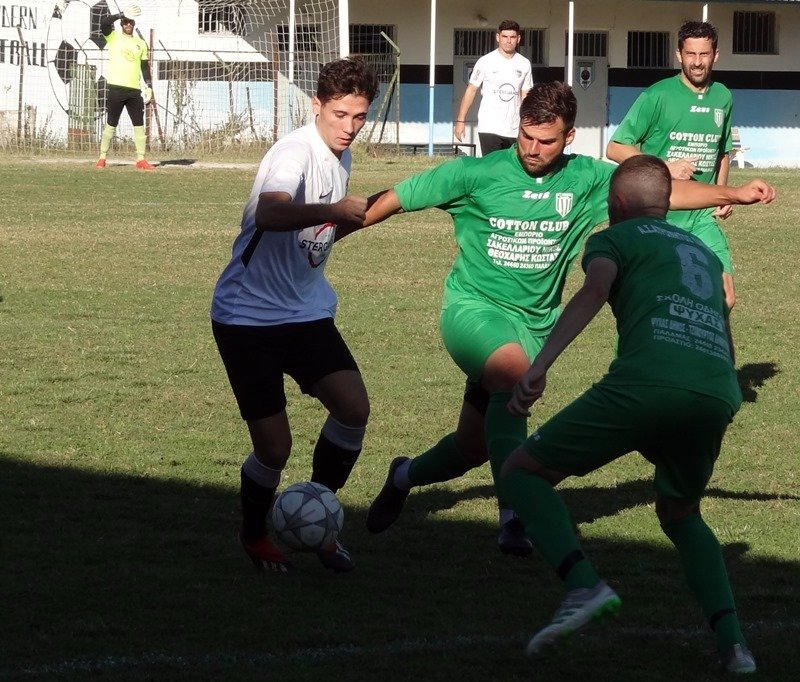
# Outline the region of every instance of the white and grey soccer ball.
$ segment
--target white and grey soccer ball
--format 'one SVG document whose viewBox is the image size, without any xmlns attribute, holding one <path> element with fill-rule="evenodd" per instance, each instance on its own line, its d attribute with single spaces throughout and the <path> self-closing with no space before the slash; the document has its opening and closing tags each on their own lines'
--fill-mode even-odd
<svg viewBox="0 0 800 682">
<path fill-rule="evenodd" d="M 316 482 L 302 482 L 291 485 L 275 499 L 271 513 L 271 524 L 276 537 L 290 548 L 302 551 L 316 551 L 336 541 L 343 524 L 343 510 L 337 496 L 328 488 Z"/>
</svg>

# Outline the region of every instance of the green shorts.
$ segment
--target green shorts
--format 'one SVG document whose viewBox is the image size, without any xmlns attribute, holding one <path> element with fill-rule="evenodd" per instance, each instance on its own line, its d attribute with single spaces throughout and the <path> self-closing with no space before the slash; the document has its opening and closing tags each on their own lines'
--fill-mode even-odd
<svg viewBox="0 0 800 682">
<path fill-rule="evenodd" d="M 486 362 L 492 353 L 502 346 L 511 343 L 519 344 L 531 360 L 538 354 L 547 338 L 547 334 L 533 334 L 526 325 L 524 316 L 479 299 L 463 296 L 450 301 L 440 314 L 440 329 L 443 341 L 448 352 L 454 361 L 470 380 L 479 381 L 483 372 Z"/>
<path fill-rule="evenodd" d="M 690 232 L 703 242 L 710 250 L 716 254 L 722 263 L 723 267 L 723 272 L 731 275 L 733 272 L 732 260 L 729 243 L 725 234 L 714 219 L 696 226 Z"/>
<path fill-rule="evenodd" d="M 655 466 L 654 485 L 658 495 L 690 501 L 699 501 L 711 477 L 725 431 L 736 411 L 725 402 L 712 397 L 677 388 L 649 386 L 608 386 L 600 382 L 555 415 L 530 436 L 523 446 L 533 458 L 548 468 L 569 475 L 582 476 L 632 451 L 638 451 Z"/>
</svg>

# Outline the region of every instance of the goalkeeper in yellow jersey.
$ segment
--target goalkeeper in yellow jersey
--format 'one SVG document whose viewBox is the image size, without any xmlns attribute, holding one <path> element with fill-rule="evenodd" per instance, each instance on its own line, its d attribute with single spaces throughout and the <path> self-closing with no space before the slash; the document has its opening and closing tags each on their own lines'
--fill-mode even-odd
<svg viewBox="0 0 800 682">
<path fill-rule="evenodd" d="M 107 42 L 108 56 L 108 72 L 106 77 L 108 86 L 107 103 L 107 121 L 102 134 L 99 159 L 96 164 L 96 168 L 105 168 L 106 158 L 123 109 L 127 110 L 133 127 L 137 169 L 149 171 L 155 168 L 145 159 L 146 137 L 144 125 L 144 105 L 152 101 L 152 78 L 149 63 L 149 55 L 147 43 L 138 36 L 134 35 L 135 18 L 141 14 L 140 8 L 134 5 L 125 8 L 121 14 L 106 15 L 101 21 L 101 31 Z M 115 31 L 113 27 L 118 18 L 120 22 L 121 31 Z M 146 86 L 143 94 L 140 88 L 141 79 Z"/>
</svg>

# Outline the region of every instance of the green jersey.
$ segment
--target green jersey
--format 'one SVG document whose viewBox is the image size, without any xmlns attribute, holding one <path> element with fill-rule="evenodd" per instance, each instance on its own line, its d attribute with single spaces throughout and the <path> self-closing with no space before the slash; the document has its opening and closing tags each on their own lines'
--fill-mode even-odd
<svg viewBox="0 0 800 682">
<path fill-rule="evenodd" d="M 603 380 L 603 384 L 620 386 L 643 385 L 679 388 L 715 397 L 737 409 L 742 400 L 726 331 L 726 311 L 722 283 L 722 266 L 718 258 L 697 238 L 663 220 L 651 218 L 639 218 L 616 224 L 590 237 L 587 243 L 582 265 L 585 270 L 591 260 L 598 257 L 608 258 L 617 264 L 618 274 L 608 300 L 617 322 L 618 354 Z"/>
<path fill-rule="evenodd" d="M 118 31 L 113 31 L 106 37 L 108 53 L 108 68 L 107 81 L 109 85 L 135 89 L 140 89 L 141 69 L 141 62 L 149 59 L 147 43 L 137 36 L 130 36 Z"/>
<path fill-rule="evenodd" d="M 527 173 L 518 157 L 516 147 L 479 158 L 466 157 L 447 162 L 403 181 L 394 188 L 405 212 L 438 206 L 453 218 L 458 254 L 445 282 L 444 307 L 451 300 L 465 295 L 478 298 L 524 316 L 531 332 L 538 333 L 549 331 L 557 318 L 563 289 L 569 268 L 591 230 L 607 219 L 607 194 L 613 165 L 584 156 L 565 155 L 555 170 L 545 177 L 535 178 Z"/>
<path fill-rule="evenodd" d="M 723 84 L 712 82 L 705 93 L 697 93 L 686 87 L 679 74 L 654 84 L 639 96 L 611 138 L 613 142 L 638 146 L 642 153 L 653 155 L 669 162 L 685 158 L 697 158 L 694 179 L 710 184 L 716 183 L 718 164 L 721 157 L 732 150 L 731 122 L 732 114 L 732 94 Z M 711 216 L 712 208 L 692 211 L 673 211 L 666 216 L 671 223 L 690 231 L 695 225 L 714 220 Z"/>
</svg>

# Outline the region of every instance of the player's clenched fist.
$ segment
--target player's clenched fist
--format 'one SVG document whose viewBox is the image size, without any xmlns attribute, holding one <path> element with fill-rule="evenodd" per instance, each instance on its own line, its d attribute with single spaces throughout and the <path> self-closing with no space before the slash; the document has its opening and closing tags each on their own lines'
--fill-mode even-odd
<svg viewBox="0 0 800 682">
<path fill-rule="evenodd" d="M 339 224 L 355 226 L 362 226 L 366 217 L 367 203 L 367 199 L 359 196 L 348 195 L 333 205 L 337 218 L 335 222 Z"/>
<path fill-rule="evenodd" d="M 775 188 L 760 179 L 756 179 L 736 188 L 740 204 L 748 204 L 761 203 L 766 204 L 772 202 L 777 194 Z"/>
</svg>

